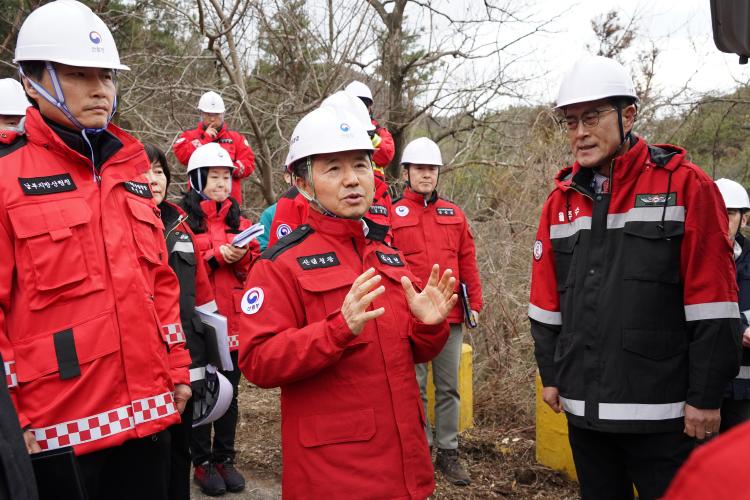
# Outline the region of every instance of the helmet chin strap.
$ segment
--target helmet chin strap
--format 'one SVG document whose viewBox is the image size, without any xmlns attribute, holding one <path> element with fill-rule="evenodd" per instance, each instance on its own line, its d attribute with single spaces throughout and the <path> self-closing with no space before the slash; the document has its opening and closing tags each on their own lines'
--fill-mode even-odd
<svg viewBox="0 0 750 500">
<path fill-rule="evenodd" d="M 112 110 L 103 128 L 96 128 L 86 127 L 79 122 L 72 113 L 65 102 L 65 97 L 59 79 L 52 63 L 45 60 L 45 67 L 54 89 L 55 96 L 49 93 L 44 87 L 27 76 L 24 72 L 21 64 L 19 64 L 19 75 L 24 79 L 47 101 L 61 111 L 74 127 L 80 131 L 83 139 L 89 147 L 91 153 L 91 157 L 94 180 L 99 182 L 100 178 L 96 170 L 94 154 L 93 148 L 88 137 L 89 134 L 98 134 L 106 130 L 116 111 L 117 107 L 117 97 L 115 94 Z"/>
</svg>

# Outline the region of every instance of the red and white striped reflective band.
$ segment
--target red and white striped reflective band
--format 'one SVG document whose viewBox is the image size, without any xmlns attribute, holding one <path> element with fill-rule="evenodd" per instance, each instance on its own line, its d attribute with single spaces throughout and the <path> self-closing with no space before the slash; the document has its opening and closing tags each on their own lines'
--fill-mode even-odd
<svg viewBox="0 0 750 500">
<path fill-rule="evenodd" d="M 7 361 L 3 363 L 6 376 L 6 381 L 8 388 L 12 388 L 17 386 L 18 384 L 16 370 L 16 365 L 15 361 Z"/>
<path fill-rule="evenodd" d="M 228 344 L 230 349 L 237 347 L 239 347 L 239 344 L 238 335 L 229 335 L 228 338 Z"/>
<path fill-rule="evenodd" d="M 127 405 L 106 411 L 95 415 L 36 429 L 31 429 L 38 443 L 42 450 L 55 449 L 66 446 L 77 445 L 111 436 L 132 429 L 137 425 L 171 415 L 177 412 L 172 393 L 168 392 L 156 396 L 133 401 L 131 405 Z"/>
<path fill-rule="evenodd" d="M 740 318 L 740 314 L 737 302 L 709 302 L 711 303 L 687 304 L 684 307 L 686 321 L 696 321 L 712 319 Z"/>
<path fill-rule="evenodd" d="M 626 403 L 598 403 L 598 418 L 601 420 L 629 420 L 646 421 L 676 419 L 684 416 L 685 401 L 680 402 L 652 404 Z M 567 413 L 581 417 L 585 416 L 585 401 L 581 400 L 577 400 L 560 397 L 560 401 L 563 408 Z"/>
<path fill-rule="evenodd" d="M 665 209 L 661 206 L 656 206 L 652 207 L 635 207 L 623 213 L 613 213 L 607 215 L 607 229 L 619 229 L 624 227 L 627 222 L 660 222 L 662 218 L 666 221 L 684 222 L 685 218 L 685 208 L 682 206 L 670 206 Z M 582 230 L 591 230 L 592 216 L 581 216 L 568 223 L 554 224 L 550 225 L 550 239 L 567 238 Z M 566 220 L 564 213 L 560 211 L 559 215 L 560 223 Z"/>
<path fill-rule="evenodd" d="M 173 323 L 171 324 L 163 325 L 162 328 L 164 341 L 169 345 L 186 341 L 186 339 L 182 327 L 181 323 Z"/>
</svg>

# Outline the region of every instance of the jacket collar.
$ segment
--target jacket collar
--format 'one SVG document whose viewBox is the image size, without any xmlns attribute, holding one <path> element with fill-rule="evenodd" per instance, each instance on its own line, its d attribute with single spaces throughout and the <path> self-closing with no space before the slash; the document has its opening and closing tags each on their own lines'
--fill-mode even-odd
<svg viewBox="0 0 750 500">
<path fill-rule="evenodd" d="M 358 220 L 330 217 L 322 214 L 311 208 L 308 212 L 308 217 L 307 222 L 315 231 L 341 239 L 346 238 L 365 239 L 364 228 L 362 219 Z"/>
<path fill-rule="evenodd" d="M 232 205 L 230 200 L 228 199 L 221 203 L 208 199 L 200 202 L 201 208 L 207 218 L 217 218 L 221 219 L 225 218 Z"/>
<path fill-rule="evenodd" d="M 629 184 L 636 180 L 645 169 L 653 167 L 660 167 L 669 170 L 673 170 L 681 164 L 686 155 L 686 151 L 679 147 L 667 144 L 649 146 L 644 139 L 636 136 L 636 141 L 626 153 L 615 158 L 612 167 L 612 177 L 611 184 L 613 193 L 624 186 Z M 555 185 L 563 191 L 573 188 L 585 193 L 590 193 L 590 186 L 594 173 L 593 169 L 583 167 L 576 161 L 573 165 L 560 170 L 555 178 Z"/>
<path fill-rule="evenodd" d="M 403 194 L 404 198 L 424 206 L 434 203 L 438 200 L 439 196 L 436 190 L 433 191 L 430 196 L 426 200 L 425 196 L 414 191 L 410 187 L 406 187 Z"/>
</svg>

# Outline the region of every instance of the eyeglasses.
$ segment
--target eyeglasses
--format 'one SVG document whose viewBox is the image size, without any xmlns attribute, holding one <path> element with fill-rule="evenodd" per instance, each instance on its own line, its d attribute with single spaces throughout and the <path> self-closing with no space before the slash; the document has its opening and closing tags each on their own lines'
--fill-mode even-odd
<svg viewBox="0 0 750 500">
<path fill-rule="evenodd" d="M 618 108 L 608 108 L 610 109 L 588 111 L 583 113 L 580 118 L 574 117 L 565 117 L 559 120 L 560 125 L 564 127 L 569 131 L 574 131 L 578 129 L 579 122 L 582 122 L 585 128 L 591 128 L 596 127 L 599 123 L 601 115 L 614 111 L 617 111 Z"/>
</svg>

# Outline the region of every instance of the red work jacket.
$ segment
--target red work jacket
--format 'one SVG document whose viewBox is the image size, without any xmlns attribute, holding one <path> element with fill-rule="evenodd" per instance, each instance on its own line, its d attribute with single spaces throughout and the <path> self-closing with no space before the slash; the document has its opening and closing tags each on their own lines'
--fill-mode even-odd
<svg viewBox="0 0 750 500">
<path fill-rule="evenodd" d="M 179 421 L 172 395 L 175 383 L 189 383 L 188 368 L 190 361 L 179 316 L 177 280 L 168 265 L 162 223 L 144 174 L 150 166 L 142 144 L 112 124 L 108 130 L 123 146 L 102 164 L 98 183 L 89 159 L 70 149 L 45 123 L 37 110 L 28 108 L 25 138 L 0 153 L 0 289 L 0 350 L 5 361 L 7 381 L 18 412 L 21 426 L 30 428 L 43 450 L 72 445 L 78 455 L 118 445 L 126 440 L 154 434 Z"/>
<path fill-rule="evenodd" d="M 426 498 L 434 490 L 433 471 L 423 426 L 425 422 L 413 365 L 433 358 L 443 347 L 448 335 L 448 322 L 430 326 L 418 322 L 410 313 L 400 281 L 403 275 L 415 280 L 397 249 L 364 237 L 361 221 L 330 218 L 311 210 L 307 222 L 262 255 L 249 274 L 242 306 L 239 366 L 249 380 L 262 387 L 281 386 L 283 475 L 282 482 L 283 497 L 288 499 L 311 498 L 343 499 L 358 498 Z M 380 273 L 385 291 L 370 307 L 385 307 L 385 314 L 367 323 L 359 336 L 353 335 L 339 310 L 356 277 L 372 266 Z"/>
<path fill-rule="evenodd" d="M 207 232 L 195 234 L 195 246 L 206 263 L 219 314 L 227 316 L 230 351 L 236 351 L 238 347 L 240 304 L 243 292 L 244 282 L 251 264 L 260 251 L 257 241 L 252 241 L 249 250 L 243 258 L 231 264 L 226 262 L 221 255 L 220 246 L 230 244 L 236 234 L 253 224 L 247 219 L 241 216 L 238 230 L 234 231 L 226 224 L 225 219 L 231 205 L 229 199 L 220 204 L 210 200 L 203 200 L 200 205 L 206 217 Z"/>
<path fill-rule="evenodd" d="M 242 206 L 242 198 L 241 179 L 247 177 L 254 171 L 255 165 L 254 154 L 247 140 L 239 133 L 229 129 L 224 123 L 214 139 L 205 133 L 204 125 L 200 122 L 195 129 L 184 131 L 175 143 L 173 147 L 174 154 L 183 165 L 187 166 L 192 153 L 200 146 L 212 142 L 216 142 L 229 152 L 230 157 L 237 168 L 233 170 L 233 176 L 235 180 L 232 184 L 231 196 Z"/>
<path fill-rule="evenodd" d="M 290 233 L 307 219 L 309 203 L 299 192 L 296 187 L 292 187 L 279 199 L 271 226 L 267 248 L 271 247 L 280 239 Z M 391 239 L 390 222 L 392 206 L 391 199 L 386 182 L 376 172 L 375 177 L 375 192 L 373 202 L 365 217 L 376 224 L 369 227 L 374 234 L 375 238 L 389 243 Z"/>
<path fill-rule="evenodd" d="M 372 123 L 376 128 L 374 132 L 381 138 L 381 142 L 373 153 L 372 160 L 378 168 L 385 168 L 392 160 L 395 154 L 395 146 L 393 138 L 389 131 L 385 128 L 380 126 L 377 121 L 373 119 Z"/>
<path fill-rule="evenodd" d="M 478 312 L 483 308 L 482 289 L 477 265 L 474 240 L 465 215 L 459 207 L 450 201 L 440 198 L 435 192 L 427 203 L 423 196 L 406 187 L 402 198 L 394 202 L 392 219 L 393 229 L 393 244 L 403 252 L 412 271 L 422 280 L 426 282 L 435 263 L 439 264 L 441 271 L 450 268 L 455 276 L 457 284 L 457 294 L 460 282 L 466 283 L 472 309 Z M 460 323 L 465 319 L 460 299 L 447 319 L 451 323 Z"/>
</svg>

